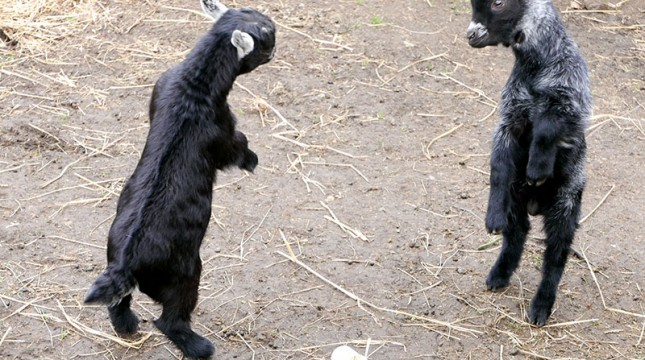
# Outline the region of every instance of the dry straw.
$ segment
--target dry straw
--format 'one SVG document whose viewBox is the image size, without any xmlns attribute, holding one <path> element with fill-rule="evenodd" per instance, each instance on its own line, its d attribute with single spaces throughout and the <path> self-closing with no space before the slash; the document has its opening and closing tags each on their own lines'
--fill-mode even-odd
<svg viewBox="0 0 645 360">
<path fill-rule="evenodd" d="M 327 284 L 356 302 L 357 306 L 370 314 L 376 323 L 380 323 L 377 317 L 363 306 L 367 306 L 375 310 L 387 313 L 404 316 L 410 319 L 410 321 L 420 321 L 415 325 L 425 327 L 429 330 L 434 331 L 452 338 L 460 339 L 451 335 L 452 332 L 460 332 L 475 336 L 482 334 L 482 332 L 465 326 L 458 325 L 461 320 L 449 322 L 438 320 L 424 316 L 387 308 L 379 306 L 369 301 L 363 299 L 333 282 L 322 275 L 298 259 L 285 238 L 284 242 L 289 254 L 279 251 L 276 252 L 282 256 L 301 267 Z M 448 329 L 447 333 L 439 331 L 436 327 Z"/>
</svg>

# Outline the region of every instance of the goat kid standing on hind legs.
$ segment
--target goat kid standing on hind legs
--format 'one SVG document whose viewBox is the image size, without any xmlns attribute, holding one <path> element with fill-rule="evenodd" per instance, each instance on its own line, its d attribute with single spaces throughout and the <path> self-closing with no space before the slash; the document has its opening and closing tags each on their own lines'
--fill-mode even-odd
<svg viewBox="0 0 645 360">
<path fill-rule="evenodd" d="M 486 230 L 492 234 L 503 233 L 503 243 L 501 252 L 486 281 L 489 291 L 506 287 L 519 262 L 530 226 L 528 215 L 542 215 L 547 238 L 540 285 L 531 303 L 529 317 L 531 323 L 540 326 L 544 325 L 551 314 L 560 282 L 578 223 L 585 178 L 583 169 L 586 150 L 585 133 L 591 110 L 591 94 L 587 67 L 576 45 L 567 33 L 560 17 L 550 0 L 471 0 L 473 15 L 467 34 L 470 45 L 477 48 L 501 44 L 511 47 L 516 59 L 512 72 L 503 90 L 500 106 L 501 120 L 495 131 L 491 156 L 490 195 L 486 217 Z"/>
<path fill-rule="evenodd" d="M 275 25 L 268 17 L 252 9 L 228 9 L 216 0 L 202 0 L 203 10 L 216 21 L 209 32 L 203 36 L 184 61 L 163 73 L 154 88 L 150 106 L 150 129 L 141 158 L 134 172 L 125 185 L 117 203 L 117 213 L 108 236 L 108 265 L 87 293 L 85 303 L 107 304 L 111 321 L 116 331 L 121 334 L 136 333 L 139 321 L 129 306 L 135 286 L 163 306 L 162 314 L 154 323 L 188 358 L 208 358 L 214 353 L 212 342 L 190 330 L 190 317 L 197 303 L 200 275 L 202 266 L 199 251 L 211 214 L 212 189 L 217 171 L 233 165 L 252 172 L 258 163 L 257 155 L 248 148 L 246 136 L 235 129 L 235 119 L 227 103 L 227 96 L 237 76 L 249 72 L 273 59 L 275 44 Z"/>
</svg>

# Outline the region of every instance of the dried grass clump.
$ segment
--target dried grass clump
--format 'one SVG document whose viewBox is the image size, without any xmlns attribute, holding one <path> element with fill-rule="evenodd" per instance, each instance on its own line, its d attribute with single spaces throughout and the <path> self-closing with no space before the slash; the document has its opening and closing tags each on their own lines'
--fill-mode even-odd
<svg viewBox="0 0 645 360">
<path fill-rule="evenodd" d="M 89 0 L 85 1 L 63 0 L 17 0 L 12 2 L 8 2 L 0 6 L 0 45 L 0 49 L 4 52 L 8 47 L 14 50 L 19 54 L 27 55 L 41 54 L 45 49 L 54 50 L 50 48 L 58 41 L 68 36 L 85 33 L 91 23 L 93 30 L 97 28 L 95 23 L 100 22 L 104 25 L 109 22 L 109 11 L 97 1 Z M 19 58 L 10 58 L 8 62 L 20 61 Z"/>
</svg>

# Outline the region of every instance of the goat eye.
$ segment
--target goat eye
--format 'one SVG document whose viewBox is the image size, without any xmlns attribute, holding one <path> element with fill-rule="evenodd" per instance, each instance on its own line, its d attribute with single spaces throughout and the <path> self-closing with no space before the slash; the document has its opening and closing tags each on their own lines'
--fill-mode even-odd
<svg viewBox="0 0 645 360">
<path fill-rule="evenodd" d="M 494 0 L 492 3 L 492 8 L 495 9 L 499 9 L 503 7 L 504 5 L 504 1 L 502 0 Z"/>
</svg>

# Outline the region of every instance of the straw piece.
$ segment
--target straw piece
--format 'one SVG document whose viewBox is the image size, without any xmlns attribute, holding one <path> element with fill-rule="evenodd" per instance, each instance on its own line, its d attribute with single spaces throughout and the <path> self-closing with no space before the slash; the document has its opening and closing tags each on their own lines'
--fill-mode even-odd
<svg viewBox="0 0 645 360">
<path fill-rule="evenodd" d="M 299 260 L 294 256 L 286 254 L 280 251 L 277 251 L 278 254 L 298 265 L 317 277 L 321 280 L 334 288 L 350 298 L 356 301 L 358 305 L 366 305 L 376 310 L 394 314 L 406 316 L 414 320 L 420 320 L 434 325 L 449 328 L 447 329 L 466 333 L 475 336 L 483 333 L 480 331 L 446 322 L 434 319 L 428 317 L 382 307 L 378 306 L 359 297 L 329 280 Z"/>
</svg>

